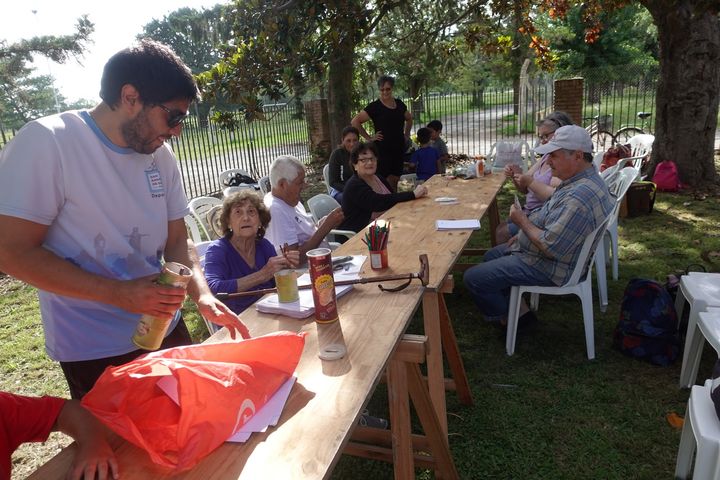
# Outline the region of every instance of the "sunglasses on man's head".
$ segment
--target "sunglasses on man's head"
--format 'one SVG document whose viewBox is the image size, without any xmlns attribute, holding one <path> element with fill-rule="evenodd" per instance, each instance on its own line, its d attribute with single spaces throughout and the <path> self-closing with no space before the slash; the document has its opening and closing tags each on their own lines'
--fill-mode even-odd
<svg viewBox="0 0 720 480">
<path fill-rule="evenodd" d="M 157 104 L 155 105 L 163 110 L 167 113 L 167 124 L 169 128 L 173 128 L 185 120 L 189 114 L 189 112 L 184 112 L 177 110 L 174 111 L 165 106 L 161 104 Z"/>
</svg>

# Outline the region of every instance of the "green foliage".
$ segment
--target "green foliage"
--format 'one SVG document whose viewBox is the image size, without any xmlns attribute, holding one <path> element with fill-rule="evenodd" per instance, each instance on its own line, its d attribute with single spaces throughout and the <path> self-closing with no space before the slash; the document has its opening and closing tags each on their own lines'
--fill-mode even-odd
<svg viewBox="0 0 720 480">
<path fill-rule="evenodd" d="M 137 38 L 151 38 L 172 46 L 173 50 L 177 53 L 195 74 L 208 70 L 223 57 L 224 46 L 230 43 L 233 39 L 232 24 L 229 20 L 230 6 L 219 4 L 209 9 L 198 10 L 186 7 L 172 12 L 160 20 L 154 19 L 143 27 L 143 32 Z"/>
<path fill-rule="evenodd" d="M 32 119 L 50 112 L 53 108 L 48 106 L 49 98 L 53 98 L 52 105 L 54 106 L 52 79 L 46 76 L 32 77 L 33 69 L 28 65 L 36 54 L 43 55 L 54 62 L 63 63 L 72 58 L 79 58 L 84 51 L 95 26 L 83 15 L 77 22 L 75 34 L 63 36 L 46 36 L 36 37 L 12 43 L 0 39 L 0 120 L 6 127 L 17 128 Z M 58 102 L 62 99 L 58 96 Z"/>
<path fill-rule="evenodd" d="M 626 70 L 615 66 L 631 68 L 634 64 L 645 68 L 656 66 L 658 49 L 657 31 L 647 10 L 635 3 L 610 12 L 602 12 L 597 20 L 601 22 L 603 27 L 596 41 L 589 43 L 585 41 L 584 31 L 587 26 L 583 19 L 581 6 L 572 7 L 564 18 L 552 20 L 543 15 L 538 21 L 540 31 L 549 40 L 551 47 L 557 56 L 557 67 L 560 72 L 570 72 L 575 75 L 589 71 L 601 72 L 606 81 L 618 80 Z"/>
</svg>

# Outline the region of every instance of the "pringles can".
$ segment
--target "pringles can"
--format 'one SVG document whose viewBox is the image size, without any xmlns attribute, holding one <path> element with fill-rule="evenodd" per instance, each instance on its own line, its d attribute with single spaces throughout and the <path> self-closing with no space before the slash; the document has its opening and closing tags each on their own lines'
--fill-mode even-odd
<svg viewBox="0 0 720 480">
<path fill-rule="evenodd" d="M 331 250 L 327 248 L 318 248 L 310 250 L 306 254 L 308 260 L 309 270 L 311 281 L 313 298 L 315 310 L 315 316 L 317 323 L 332 323 L 338 320 L 336 297 L 331 256 Z"/>
<path fill-rule="evenodd" d="M 165 318 L 160 318 L 147 315 L 142 315 L 137 326 L 132 338 L 133 343 L 139 347 L 146 350 L 157 350 L 161 345 L 171 321 L 173 317 Z M 175 262 L 167 262 L 164 265 L 160 275 L 155 281 L 157 284 L 186 288 L 193 275 L 192 269 L 182 264 Z"/>
</svg>

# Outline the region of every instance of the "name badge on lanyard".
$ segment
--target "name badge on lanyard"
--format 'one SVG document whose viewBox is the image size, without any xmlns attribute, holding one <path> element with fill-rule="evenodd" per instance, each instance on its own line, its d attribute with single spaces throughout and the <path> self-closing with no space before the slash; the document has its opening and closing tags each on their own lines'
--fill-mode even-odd
<svg viewBox="0 0 720 480">
<path fill-rule="evenodd" d="M 161 175 L 154 162 L 145 172 L 148 184 L 150 194 L 157 194 L 164 193 L 164 188 Z"/>
</svg>

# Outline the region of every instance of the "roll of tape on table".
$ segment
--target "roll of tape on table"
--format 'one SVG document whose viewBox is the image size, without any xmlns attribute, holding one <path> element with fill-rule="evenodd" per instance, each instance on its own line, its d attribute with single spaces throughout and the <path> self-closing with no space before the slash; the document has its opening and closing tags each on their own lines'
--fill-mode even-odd
<svg viewBox="0 0 720 480">
<path fill-rule="evenodd" d="M 345 346 L 342 344 L 330 344 L 321 348 L 318 355 L 319 359 L 331 361 L 334 360 L 338 360 L 344 357 L 347 351 Z"/>
</svg>

